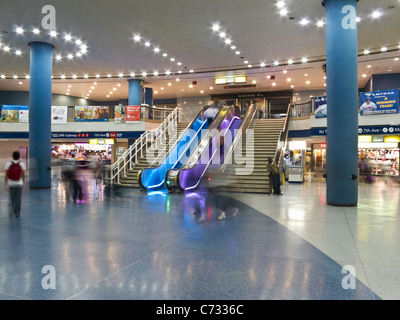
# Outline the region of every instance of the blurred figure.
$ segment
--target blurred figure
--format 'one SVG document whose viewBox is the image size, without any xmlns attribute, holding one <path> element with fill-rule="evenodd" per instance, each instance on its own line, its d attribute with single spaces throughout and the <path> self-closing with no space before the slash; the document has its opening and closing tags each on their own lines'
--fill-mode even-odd
<svg viewBox="0 0 400 320">
<path fill-rule="evenodd" d="M 226 219 L 226 215 L 228 212 L 235 216 L 239 213 L 239 209 L 234 205 L 232 199 L 228 194 L 224 193 L 224 188 L 227 184 L 227 175 L 216 170 L 210 169 L 207 177 L 206 178 L 206 185 L 208 194 L 206 200 L 209 207 L 214 208 L 217 215 L 217 220 L 222 220 Z M 203 220 L 199 220 L 200 222 L 205 220 L 203 216 Z"/>
<path fill-rule="evenodd" d="M 281 183 L 280 179 L 279 168 L 276 162 L 275 163 L 271 157 L 269 157 L 266 166 L 266 168 L 269 173 L 270 180 L 272 180 L 272 183 L 275 196 L 276 195 L 284 195 L 281 193 L 281 189 L 280 187 Z M 272 193 L 269 194 L 272 195 Z"/>
<path fill-rule="evenodd" d="M 81 184 L 79 180 L 78 180 L 76 163 L 74 154 L 70 156 L 73 157 L 67 161 L 63 168 L 63 175 L 65 179 L 67 182 L 67 186 L 66 190 L 70 191 L 72 188 L 72 197 L 75 202 L 77 199 L 82 200 L 83 198 L 83 193 Z"/>
</svg>

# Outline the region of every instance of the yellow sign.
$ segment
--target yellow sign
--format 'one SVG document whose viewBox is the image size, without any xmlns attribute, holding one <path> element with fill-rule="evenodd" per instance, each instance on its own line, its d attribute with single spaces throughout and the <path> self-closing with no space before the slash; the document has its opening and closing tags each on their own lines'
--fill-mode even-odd
<svg viewBox="0 0 400 320">
<path fill-rule="evenodd" d="M 368 143 L 372 142 L 372 136 L 367 136 L 367 135 L 365 136 L 359 136 L 358 138 L 358 142 L 361 143 Z"/>
<path fill-rule="evenodd" d="M 114 139 L 105 139 L 105 144 L 108 145 L 113 145 L 114 143 Z"/>
<path fill-rule="evenodd" d="M 235 83 L 246 83 L 247 81 L 247 77 L 243 76 L 239 77 L 235 77 Z"/>
<path fill-rule="evenodd" d="M 384 138 L 384 142 L 400 142 L 400 136 L 385 136 Z"/>
<path fill-rule="evenodd" d="M 89 139 L 89 144 L 92 145 L 97 145 L 98 143 L 98 139 Z"/>
<path fill-rule="evenodd" d="M 226 84 L 227 80 L 226 78 L 216 78 L 215 80 L 215 84 Z"/>
</svg>

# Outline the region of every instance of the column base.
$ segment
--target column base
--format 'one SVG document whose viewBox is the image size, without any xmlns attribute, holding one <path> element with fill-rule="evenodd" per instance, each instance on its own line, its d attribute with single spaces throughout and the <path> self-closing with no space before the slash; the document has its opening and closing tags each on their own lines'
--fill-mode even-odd
<svg viewBox="0 0 400 320">
<path fill-rule="evenodd" d="M 327 202 L 327 205 L 331 206 L 342 207 L 355 207 L 359 204 L 358 203 L 352 204 L 338 204 Z"/>
</svg>

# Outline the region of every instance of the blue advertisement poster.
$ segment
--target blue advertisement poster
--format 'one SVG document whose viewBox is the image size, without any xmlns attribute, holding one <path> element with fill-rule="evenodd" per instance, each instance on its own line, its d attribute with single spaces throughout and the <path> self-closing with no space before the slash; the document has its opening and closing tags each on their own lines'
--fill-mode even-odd
<svg viewBox="0 0 400 320">
<path fill-rule="evenodd" d="M 326 96 L 323 96 L 319 97 L 314 97 L 314 110 L 315 118 L 326 118 L 327 116 L 327 98 Z"/>
<path fill-rule="evenodd" d="M 23 105 L 2 105 L 1 116 L 1 121 L 6 122 L 25 122 L 25 123 L 29 121 L 29 106 Z"/>
<path fill-rule="evenodd" d="M 395 89 L 391 90 L 383 91 L 360 93 L 360 116 L 370 115 L 383 114 L 388 114 L 399 113 L 399 89 Z"/>
</svg>

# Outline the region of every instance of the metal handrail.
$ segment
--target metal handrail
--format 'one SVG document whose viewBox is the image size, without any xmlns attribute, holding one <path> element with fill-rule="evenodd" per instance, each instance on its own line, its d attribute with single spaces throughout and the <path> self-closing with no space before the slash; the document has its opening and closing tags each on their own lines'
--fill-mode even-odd
<svg viewBox="0 0 400 320">
<path fill-rule="evenodd" d="M 129 164 L 129 169 L 132 169 L 133 163 L 137 163 L 139 156 L 142 156 L 149 146 L 149 142 L 150 144 L 158 146 L 158 143 L 163 135 L 164 134 L 173 127 L 177 127 L 177 122 L 179 121 L 181 114 L 181 108 L 175 108 L 168 111 L 172 111 L 162 124 L 158 128 L 154 130 L 150 130 L 145 132 L 136 140 L 134 144 L 129 147 L 118 159 L 114 164 L 105 168 L 106 173 L 104 180 L 111 184 L 115 183 L 119 183 L 121 175 L 126 176 L 127 174 L 127 168 Z"/>
<path fill-rule="evenodd" d="M 286 147 L 286 142 L 288 137 L 289 127 L 289 123 L 291 116 L 291 104 L 289 104 L 285 121 L 283 129 L 280 134 L 278 141 L 278 143 L 274 159 L 278 166 L 279 168 L 282 157 L 282 152 Z"/>
<path fill-rule="evenodd" d="M 237 132 L 224 160 L 220 168 L 220 172 L 224 172 L 229 162 L 232 158 L 234 151 L 235 150 L 237 145 L 241 139 L 243 134 L 242 130 L 244 129 L 242 128 L 248 128 L 248 124 L 253 122 L 255 117 L 255 116 L 258 112 L 259 107 L 256 105 L 251 105 L 247 111 L 243 121 L 239 127 Z"/>
</svg>

